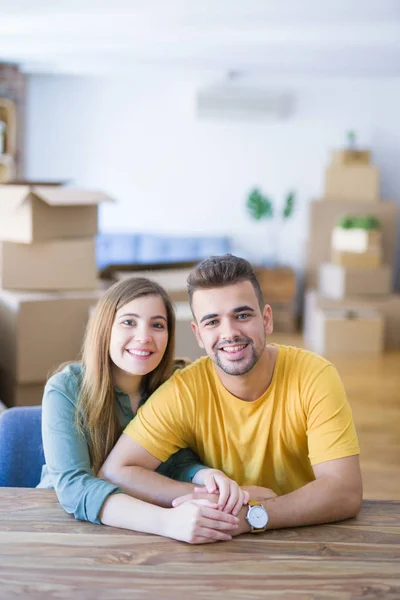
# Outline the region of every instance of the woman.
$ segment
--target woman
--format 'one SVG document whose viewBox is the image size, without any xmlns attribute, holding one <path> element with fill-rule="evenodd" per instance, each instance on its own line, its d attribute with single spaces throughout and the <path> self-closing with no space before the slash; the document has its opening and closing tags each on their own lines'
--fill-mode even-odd
<svg viewBox="0 0 400 600">
<path fill-rule="evenodd" d="M 141 500 L 132 497 L 116 486 L 96 475 L 124 428 L 134 416 L 138 408 L 173 372 L 175 317 L 171 303 L 164 289 L 155 283 L 143 278 L 130 278 L 116 284 L 107 291 L 97 304 L 86 331 L 81 364 L 70 364 L 50 378 L 46 385 L 43 399 L 42 430 L 46 462 L 39 487 L 54 487 L 60 503 L 66 511 L 79 519 L 163 535 L 187 541 L 200 543 L 231 538 L 229 531 L 234 530 L 237 519 L 226 510 L 237 509 L 248 499 L 238 486 L 218 471 L 204 468 L 190 449 L 181 450 L 159 468 L 155 486 L 144 485 L 140 491 L 134 486 L 136 496 L 140 496 Z M 194 491 L 190 481 L 198 485 L 205 484 L 210 492 L 219 489 L 225 508 L 225 512 L 203 500 L 196 500 L 175 508 L 164 508 L 155 504 L 172 507 L 172 499 Z"/>
</svg>

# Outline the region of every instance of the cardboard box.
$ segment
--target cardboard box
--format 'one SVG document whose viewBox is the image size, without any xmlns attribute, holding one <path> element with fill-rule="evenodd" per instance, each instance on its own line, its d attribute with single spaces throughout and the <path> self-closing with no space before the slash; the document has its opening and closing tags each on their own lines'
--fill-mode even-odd
<svg viewBox="0 0 400 600">
<path fill-rule="evenodd" d="M 376 251 L 370 251 L 361 253 L 357 252 L 332 251 L 332 262 L 340 266 L 347 268 L 354 268 L 370 270 L 375 270 L 382 265 L 382 255 L 380 249 Z"/>
<path fill-rule="evenodd" d="M 293 333 L 297 331 L 298 327 L 298 322 L 296 310 L 296 303 L 294 301 L 287 303 L 269 303 L 272 309 L 273 323 L 273 329 L 274 333 Z"/>
<path fill-rule="evenodd" d="M 322 263 L 319 269 L 319 280 L 318 291 L 323 297 L 341 300 L 348 296 L 367 295 L 377 295 L 390 294 L 392 290 L 392 276 L 391 269 L 387 266 L 382 266 L 373 270 L 360 268 L 348 268 L 332 263 Z"/>
<path fill-rule="evenodd" d="M 319 309 L 348 309 L 361 310 L 365 309 L 376 310 L 383 316 L 385 325 L 384 329 L 385 333 L 384 342 L 384 346 L 385 350 L 393 350 L 400 349 L 400 293 L 392 294 L 385 296 L 355 296 L 349 297 L 343 300 L 337 300 L 324 298 L 315 290 L 307 290 L 304 299 L 303 328 L 304 337 L 311 349 L 315 347 L 316 327 L 316 314 Z"/>
<path fill-rule="evenodd" d="M 255 268 L 255 273 L 260 284 L 261 289 L 263 293 L 264 299 L 267 304 L 276 303 L 288 303 L 294 300 L 296 293 L 296 276 L 294 270 L 288 267 L 277 267 L 275 268 Z"/>
<path fill-rule="evenodd" d="M 334 201 L 347 200 L 351 201 L 370 202 L 374 203 L 379 201 L 379 172 L 377 168 L 371 165 L 351 166 L 333 164 L 329 166 L 326 171 L 325 186 L 325 199 Z"/>
<path fill-rule="evenodd" d="M 370 214 L 376 216 L 381 224 L 382 237 L 383 263 L 393 267 L 396 260 L 398 205 L 391 201 L 384 201 L 374 204 L 354 202 L 328 202 L 313 200 L 309 206 L 310 214 L 308 240 L 306 247 L 306 275 L 305 279 L 306 287 L 316 288 L 317 284 L 317 271 L 320 263 L 331 261 L 331 238 L 332 232 L 340 217 L 347 214 Z"/>
<path fill-rule="evenodd" d="M 318 309 L 316 315 L 316 322 L 315 343 L 314 350 L 318 353 L 323 355 L 346 354 L 374 354 L 383 352 L 384 326 L 383 317 L 376 311 L 365 309 L 346 310 L 342 309 Z"/>
<path fill-rule="evenodd" d="M 57 241 L 33 244 L 21 244 L 9 242 L 0 242 L 0 277 L 2 289 L 10 290 L 38 290 L 42 291 L 83 290 L 95 289 L 97 285 L 97 271 L 94 239 L 82 239 L 69 241 Z"/>
<path fill-rule="evenodd" d="M 54 185 L 9 184 L 0 186 L 0 240 L 28 243 L 75 238 L 82 238 L 95 236 L 98 231 L 98 205 L 102 202 L 112 200 L 103 193 Z"/>
<path fill-rule="evenodd" d="M 371 160 L 371 152 L 368 150 L 344 149 L 342 150 L 334 150 L 332 153 L 332 157 L 331 162 L 335 165 L 366 165 L 370 164 Z"/>
<path fill-rule="evenodd" d="M 14 381 L 19 384 L 32 383 L 40 383 L 47 380 L 49 374 L 63 362 L 75 360 L 79 357 L 90 308 L 102 295 L 102 291 L 61 293 L 55 294 L 16 293 L 0 290 L 0 367 Z"/>
<path fill-rule="evenodd" d="M 36 406 L 42 403 L 45 382 L 34 384 L 18 384 L 7 374 L 0 372 L 0 399 L 7 407 L 20 406 Z"/>
</svg>

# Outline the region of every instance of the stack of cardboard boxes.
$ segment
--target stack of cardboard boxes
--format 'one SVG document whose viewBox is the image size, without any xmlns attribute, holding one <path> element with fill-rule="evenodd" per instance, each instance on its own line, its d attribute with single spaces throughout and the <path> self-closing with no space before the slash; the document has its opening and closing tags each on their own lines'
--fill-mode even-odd
<svg viewBox="0 0 400 600">
<path fill-rule="evenodd" d="M 101 193 L 53 185 L 21 183 L 0 185 L 0 399 L 9 406 L 40 404 L 44 385 L 50 373 L 62 363 L 78 359 L 90 308 L 97 300 L 102 292 L 98 285 L 95 255 L 95 236 L 97 232 L 98 204 L 110 198 Z"/>
<path fill-rule="evenodd" d="M 311 224 L 309 237 L 304 318 L 304 335 L 310 347 L 321 354 L 379 352 L 383 349 L 400 348 L 400 294 L 393 293 L 394 268 L 396 255 L 397 207 L 395 202 L 381 201 L 379 194 L 379 170 L 372 165 L 369 151 L 342 150 L 334 152 L 326 174 L 324 199 L 311 202 Z M 345 224 L 346 217 L 350 219 L 366 218 L 375 223 L 372 228 Z"/>
</svg>

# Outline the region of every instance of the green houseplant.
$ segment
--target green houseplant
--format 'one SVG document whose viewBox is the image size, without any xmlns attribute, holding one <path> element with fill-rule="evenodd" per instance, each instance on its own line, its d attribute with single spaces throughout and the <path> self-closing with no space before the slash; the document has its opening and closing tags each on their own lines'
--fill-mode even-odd
<svg viewBox="0 0 400 600">
<path fill-rule="evenodd" d="M 269 256 L 261 259 L 263 263 L 267 262 L 275 266 L 279 263 L 280 256 L 279 247 L 279 242 L 281 238 L 280 234 L 285 222 L 293 215 L 295 202 L 295 195 L 294 191 L 288 192 L 284 199 L 283 206 L 274 206 L 273 201 L 258 188 L 253 188 L 249 193 L 246 199 L 246 210 L 250 217 L 257 221 L 279 219 L 279 223 L 275 224 L 272 243 L 272 251 Z"/>
<path fill-rule="evenodd" d="M 378 218 L 373 215 L 362 215 L 354 216 L 344 215 L 339 219 L 338 226 L 344 229 L 361 229 L 370 231 L 373 230 L 379 230 L 381 227 L 381 223 Z"/>
</svg>

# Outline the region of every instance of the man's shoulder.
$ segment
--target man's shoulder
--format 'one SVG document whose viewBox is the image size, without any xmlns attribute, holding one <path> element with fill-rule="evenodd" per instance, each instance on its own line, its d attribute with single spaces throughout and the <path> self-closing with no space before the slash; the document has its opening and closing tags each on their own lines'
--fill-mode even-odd
<svg viewBox="0 0 400 600">
<path fill-rule="evenodd" d="M 278 359 L 284 367 L 284 369 L 292 373 L 298 371 L 299 375 L 312 374 L 310 373 L 318 374 L 333 364 L 323 357 L 313 352 L 303 348 L 291 346 L 278 345 Z"/>
</svg>

